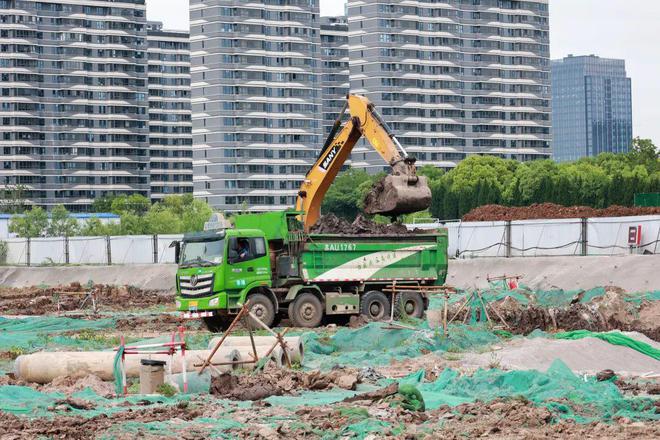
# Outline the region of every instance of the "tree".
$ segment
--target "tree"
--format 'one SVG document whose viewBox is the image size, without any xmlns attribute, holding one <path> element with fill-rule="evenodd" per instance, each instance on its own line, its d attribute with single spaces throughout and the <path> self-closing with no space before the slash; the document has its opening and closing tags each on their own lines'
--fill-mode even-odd
<svg viewBox="0 0 660 440">
<path fill-rule="evenodd" d="M 430 183 L 441 179 L 445 172 L 442 168 L 439 168 L 432 165 L 425 165 L 417 170 L 417 174 L 423 176 L 427 177 Z"/>
<path fill-rule="evenodd" d="M 21 214 L 27 210 L 27 205 L 26 198 L 27 186 L 18 184 L 20 185 L 6 185 L 2 192 L 0 209 L 3 213 L 12 214 Z"/>
<path fill-rule="evenodd" d="M 71 217 L 67 209 L 62 205 L 57 205 L 51 212 L 50 221 L 47 230 L 47 235 L 51 237 L 68 237 L 76 235 L 79 229 L 77 220 Z"/>
<path fill-rule="evenodd" d="M 646 166 L 649 172 L 653 173 L 660 170 L 660 149 L 658 149 L 650 139 L 642 139 L 638 137 L 633 140 L 630 152 L 628 153 L 630 161 L 634 164 L 637 165 L 637 164 Z"/>
<path fill-rule="evenodd" d="M 322 213 L 327 214 L 331 213 L 351 221 L 360 213 L 365 194 L 374 182 L 374 178 L 366 172 L 362 170 L 351 169 L 340 174 L 335 180 L 327 192 L 323 201 L 321 209 Z"/>
<path fill-rule="evenodd" d="M 37 206 L 23 214 L 13 215 L 9 224 L 9 232 L 17 234 L 19 237 L 28 238 L 40 237 L 44 235 L 48 226 L 48 216 L 45 210 Z"/>
<path fill-rule="evenodd" d="M 150 200 L 145 196 L 138 194 L 133 194 L 129 195 L 121 195 L 114 198 L 111 204 L 111 211 L 116 214 L 121 215 L 127 213 L 141 216 L 147 213 L 151 206 Z"/>
<path fill-rule="evenodd" d="M 92 212 L 99 213 L 107 213 L 112 212 L 112 203 L 117 196 L 113 195 L 108 195 L 110 196 L 105 196 L 95 199 L 92 205 Z"/>
</svg>

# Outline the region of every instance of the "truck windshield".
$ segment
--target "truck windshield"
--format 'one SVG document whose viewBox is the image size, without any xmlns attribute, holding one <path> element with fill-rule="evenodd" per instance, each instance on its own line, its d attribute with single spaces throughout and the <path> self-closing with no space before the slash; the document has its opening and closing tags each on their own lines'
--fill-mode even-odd
<svg viewBox="0 0 660 440">
<path fill-rule="evenodd" d="M 225 239 L 216 240 L 197 242 L 184 242 L 181 251 L 180 266 L 211 266 L 218 265 L 222 263 Z"/>
</svg>

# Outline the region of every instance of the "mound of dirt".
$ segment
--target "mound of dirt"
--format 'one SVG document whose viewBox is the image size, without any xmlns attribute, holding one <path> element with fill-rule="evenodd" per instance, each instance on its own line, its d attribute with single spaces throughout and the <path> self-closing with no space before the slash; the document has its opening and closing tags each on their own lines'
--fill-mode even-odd
<svg viewBox="0 0 660 440">
<path fill-rule="evenodd" d="M 72 283 L 68 285 L 42 288 L 38 287 L 12 288 L 0 288 L 0 314 L 42 315 L 52 313 L 80 310 L 87 293 L 94 293 L 97 306 L 100 310 L 126 310 L 151 307 L 162 304 L 169 304 L 173 302 L 171 293 L 155 290 L 144 290 L 131 286 L 118 286 L 99 284 L 91 286 L 84 286 L 79 283 Z M 84 305 L 84 309 L 92 309 L 91 298 L 87 298 Z"/>
<path fill-rule="evenodd" d="M 497 311 L 511 328 L 512 333 L 525 335 L 536 329 L 551 331 L 570 331 L 574 330 L 607 331 L 613 330 L 634 331 L 641 333 L 656 341 L 660 341 L 660 322 L 657 317 L 660 316 L 660 301 L 643 301 L 638 305 L 625 300 L 626 291 L 617 287 L 609 286 L 603 296 L 597 297 L 586 303 L 578 302 L 577 297 L 573 304 L 562 307 L 548 308 L 533 304 L 525 305 L 508 296 L 501 300 L 488 304 L 488 312 L 491 319 L 498 321 Z M 459 322 L 468 320 L 472 311 L 468 308 L 464 308 L 455 320 Z M 450 316 L 457 312 L 461 304 L 456 303 L 450 307 Z M 480 318 L 481 311 L 477 309 L 477 314 Z M 482 320 L 486 319 L 485 315 Z"/>
<path fill-rule="evenodd" d="M 110 382 L 106 382 L 94 375 L 90 374 L 83 377 L 78 377 L 64 376 L 55 378 L 51 383 L 39 387 L 39 390 L 43 392 L 61 392 L 68 395 L 81 391 L 87 388 L 91 389 L 100 396 L 108 398 L 113 397 L 115 393 L 114 384 Z"/>
<path fill-rule="evenodd" d="M 323 390 L 335 387 L 350 390 L 354 390 L 358 382 L 358 373 L 340 369 L 324 373 L 317 371 L 306 372 L 280 369 L 267 369 L 263 373 L 255 375 L 250 374 L 236 375 L 226 373 L 212 378 L 211 387 L 211 394 L 221 397 L 236 400 L 246 400 L 257 401 L 275 395 L 297 395 L 300 390 Z"/>
<path fill-rule="evenodd" d="M 356 218 L 352 223 L 340 218 L 333 214 L 328 214 L 320 218 L 310 229 L 310 233 L 317 234 L 331 234 L 354 235 L 407 235 L 415 232 L 410 231 L 401 223 L 382 224 L 376 223 L 360 214 Z"/>
<path fill-rule="evenodd" d="M 599 209 L 583 206 L 564 206 L 551 203 L 543 203 L 541 204 L 534 204 L 524 207 L 511 207 L 499 205 L 486 205 L 475 208 L 463 216 L 462 221 L 502 221 L 546 219 L 583 218 L 606 217 L 622 217 L 644 215 L 653 215 L 660 214 L 660 207 L 626 207 L 614 205 L 604 209 Z"/>
</svg>

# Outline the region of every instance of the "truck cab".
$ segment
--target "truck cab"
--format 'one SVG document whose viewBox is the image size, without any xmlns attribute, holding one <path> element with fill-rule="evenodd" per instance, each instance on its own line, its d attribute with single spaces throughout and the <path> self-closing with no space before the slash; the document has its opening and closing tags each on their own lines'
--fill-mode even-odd
<svg viewBox="0 0 660 440">
<path fill-rule="evenodd" d="M 252 229 L 220 229 L 185 235 L 180 245 L 178 254 L 177 289 L 176 305 L 178 310 L 183 311 L 185 317 L 203 318 L 210 328 L 218 328 L 225 324 L 226 319 L 218 311 L 231 311 L 239 309 L 241 304 L 245 302 L 247 293 L 253 291 L 263 291 L 271 287 L 271 267 L 267 240 L 263 231 Z M 269 306 L 251 310 L 258 316 L 268 321 L 269 317 L 263 314 L 274 313 Z"/>
</svg>

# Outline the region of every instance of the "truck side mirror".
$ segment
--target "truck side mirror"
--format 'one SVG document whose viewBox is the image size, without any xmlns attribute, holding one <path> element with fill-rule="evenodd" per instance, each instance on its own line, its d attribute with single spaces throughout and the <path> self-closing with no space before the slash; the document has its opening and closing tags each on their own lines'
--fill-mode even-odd
<svg viewBox="0 0 660 440">
<path fill-rule="evenodd" d="M 181 242 L 179 241 L 172 241 L 169 247 L 171 248 L 173 247 L 174 248 L 175 256 L 175 261 L 178 265 L 180 258 Z"/>
</svg>

